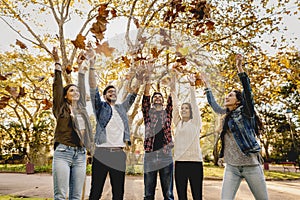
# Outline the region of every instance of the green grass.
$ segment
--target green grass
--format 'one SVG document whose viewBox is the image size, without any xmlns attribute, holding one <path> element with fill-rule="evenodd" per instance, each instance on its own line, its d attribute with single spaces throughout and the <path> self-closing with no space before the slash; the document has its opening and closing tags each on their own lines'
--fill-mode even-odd
<svg viewBox="0 0 300 200">
<path fill-rule="evenodd" d="M 0 200 L 24 200 L 22 199 L 31 200 L 52 200 L 52 198 L 34 198 L 24 197 L 20 197 L 5 195 L 7 196 L 0 196 Z"/>
<path fill-rule="evenodd" d="M 266 171 L 265 169 L 264 173 L 267 180 L 287 180 L 300 179 L 300 173 L 291 172 L 273 171 Z M 212 164 L 206 163 L 204 163 L 204 178 L 213 178 L 222 179 L 223 177 L 224 168 L 216 166 Z M 26 173 L 26 165 L 24 164 L 0 164 L 0 172 L 7 172 L 22 173 Z M 127 175 L 136 175 L 138 176 L 143 174 L 143 166 L 141 165 L 135 165 L 133 166 L 128 166 L 127 169 Z M 34 170 L 36 174 L 37 173 L 51 173 L 52 169 L 52 165 L 48 165 L 44 166 L 35 166 Z M 87 165 L 87 171 L 86 169 L 87 175 L 91 175 L 91 165 Z"/>
</svg>

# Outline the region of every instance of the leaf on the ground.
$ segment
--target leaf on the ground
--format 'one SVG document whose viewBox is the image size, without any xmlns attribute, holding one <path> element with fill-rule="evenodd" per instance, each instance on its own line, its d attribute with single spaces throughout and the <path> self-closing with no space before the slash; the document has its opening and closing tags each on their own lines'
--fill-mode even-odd
<svg viewBox="0 0 300 200">
<path fill-rule="evenodd" d="M 17 45 L 22 49 L 26 49 L 27 47 L 24 43 L 17 39 L 16 40 L 16 45 Z"/>
<path fill-rule="evenodd" d="M 100 54 L 102 53 L 107 57 L 113 56 L 112 55 L 113 51 L 114 53 L 115 48 L 110 47 L 107 41 L 105 42 L 101 43 L 103 44 L 97 43 L 96 46 L 96 50 L 95 48 L 96 53 Z"/>
<path fill-rule="evenodd" d="M 84 42 L 86 38 L 87 37 L 80 35 L 82 34 L 78 34 L 76 38 L 76 39 L 71 41 L 75 47 L 76 48 L 83 49 L 84 51 L 85 47 L 85 42 Z"/>
</svg>

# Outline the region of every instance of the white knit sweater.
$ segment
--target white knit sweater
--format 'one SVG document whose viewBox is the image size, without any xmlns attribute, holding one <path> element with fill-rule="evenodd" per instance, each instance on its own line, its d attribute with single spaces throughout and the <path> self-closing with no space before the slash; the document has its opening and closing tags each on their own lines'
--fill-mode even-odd
<svg viewBox="0 0 300 200">
<path fill-rule="evenodd" d="M 176 127 L 174 139 L 175 143 L 174 144 L 174 161 L 191 161 L 202 162 L 203 160 L 202 154 L 200 146 L 200 142 L 199 138 L 202 125 L 200 112 L 196 101 L 195 93 L 195 89 L 192 85 L 190 88 L 191 104 L 192 108 L 193 118 L 186 122 L 182 121 L 179 114 L 179 109 L 177 105 L 177 99 L 173 98 L 174 105 L 173 114 L 173 121 Z"/>
</svg>

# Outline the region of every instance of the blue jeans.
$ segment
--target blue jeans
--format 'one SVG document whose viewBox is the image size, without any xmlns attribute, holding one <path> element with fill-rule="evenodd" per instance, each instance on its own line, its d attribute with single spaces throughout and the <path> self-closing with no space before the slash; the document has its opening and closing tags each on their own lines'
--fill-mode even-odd
<svg viewBox="0 0 300 200">
<path fill-rule="evenodd" d="M 165 154 L 162 150 L 158 150 L 158 151 L 147 153 L 145 153 L 144 162 L 144 200 L 154 200 L 155 196 L 155 190 L 157 182 L 157 175 L 159 172 L 160 181 L 163 194 L 164 198 L 164 200 L 174 200 L 173 189 L 173 161 L 171 152 Z"/>
<path fill-rule="evenodd" d="M 226 163 L 225 169 L 222 187 L 222 200 L 233 200 L 235 197 L 237 191 L 243 178 L 245 178 L 246 181 L 252 193 L 257 200 L 267 200 L 268 196 L 266 184 L 264 174 L 261 166 L 260 165 L 250 166 L 234 166 L 227 164 Z"/>
<path fill-rule="evenodd" d="M 86 174 L 86 149 L 83 147 L 73 147 L 67 146 L 63 144 L 59 144 L 56 148 L 54 152 L 52 167 L 53 182 L 54 190 L 54 200 L 65 200 L 67 196 L 67 192 L 69 189 L 69 195 L 68 199 L 76 200 L 76 199 L 80 200 L 81 198 L 84 183 Z"/>
</svg>

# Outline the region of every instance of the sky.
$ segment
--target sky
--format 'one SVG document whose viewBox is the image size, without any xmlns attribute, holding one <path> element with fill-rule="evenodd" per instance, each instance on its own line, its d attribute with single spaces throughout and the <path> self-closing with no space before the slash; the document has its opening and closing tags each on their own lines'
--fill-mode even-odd
<svg viewBox="0 0 300 200">
<path fill-rule="evenodd" d="M 273 34 L 279 37 L 284 33 L 284 35 L 287 39 L 292 38 L 295 42 L 296 47 L 300 50 L 300 33 L 299 29 L 300 25 L 300 10 L 298 10 L 299 14 L 290 16 L 284 18 L 283 23 L 282 30 L 278 33 Z M 11 50 L 11 44 L 15 44 L 17 38 L 18 39 L 24 42 L 24 41 L 18 34 L 11 30 L 9 26 L 0 19 L 0 25 L 1 29 L 0 36 L 0 53 Z M 111 40 L 112 43 L 116 41 L 113 40 L 119 40 L 117 36 L 125 33 L 126 29 L 127 22 L 124 18 L 120 20 L 115 20 L 109 23 L 107 29 L 105 33 L 105 39 Z M 70 39 L 74 40 L 80 27 L 80 20 L 70 20 L 67 25 L 65 29 L 66 34 L 66 38 L 70 38 Z M 47 19 L 42 17 L 41 22 L 43 24 L 47 27 L 49 33 L 53 33 L 55 29 L 55 24 L 50 24 L 55 22 L 53 19 Z M 266 45 L 262 44 L 263 48 L 271 53 L 275 53 L 277 49 L 270 49 L 270 45 Z M 15 28 L 23 33 L 22 28 L 17 26 L 13 28 Z M 297 9 L 294 5 L 292 12 L 297 11 Z M 265 35 L 266 40 L 269 40 L 269 35 Z M 288 28 L 283 32 L 284 27 Z M 67 31 L 71 29 L 72 31 Z M 133 28 L 136 26 L 132 26 Z M 74 31 L 74 30 L 78 30 L 78 31 Z M 55 35 L 52 36 L 55 37 Z M 26 40 L 25 43 L 26 45 Z"/>
</svg>

